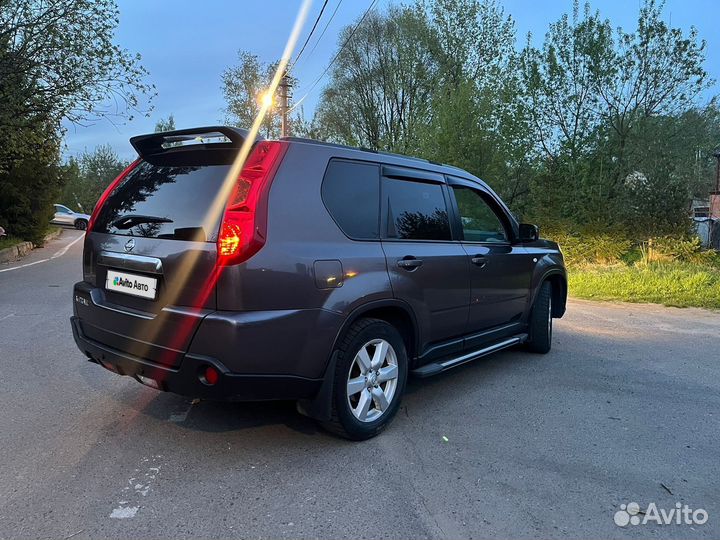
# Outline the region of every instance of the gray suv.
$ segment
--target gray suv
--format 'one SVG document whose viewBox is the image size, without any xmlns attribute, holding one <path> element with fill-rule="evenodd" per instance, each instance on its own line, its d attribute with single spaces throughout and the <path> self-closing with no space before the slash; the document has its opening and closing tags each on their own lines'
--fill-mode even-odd
<svg viewBox="0 0 720 540">
<path fill-rule="evenodd" d="M 409 374 L 424 378 L 520 343 L 532 352 L 547 353 L 551 346 L 552 320 L 565 314 L 567 284 L 562 255 L 556 243 L 539 239 L 537 226 L 519 224 L 497 195 L 482 181 L 460 169 L 420 159 L 295 138 L 257 140 L 238 177 L 225 181 L 232 163 L 248 132 L 230 127 L 209 127 L 137 136 L 130 140 L 140 157 L 110 185 L 97 204 L 86 231 L 83 260 L 83 280 L 74 286 L 72 328 L 78 348 L 93 362 L 151 387 L 193 397 L 227 400 L 296 399 L 299 411 L 322 422 L 331 431 L 353 440 L 375 436 L 397 413 Z"/>
</svg>

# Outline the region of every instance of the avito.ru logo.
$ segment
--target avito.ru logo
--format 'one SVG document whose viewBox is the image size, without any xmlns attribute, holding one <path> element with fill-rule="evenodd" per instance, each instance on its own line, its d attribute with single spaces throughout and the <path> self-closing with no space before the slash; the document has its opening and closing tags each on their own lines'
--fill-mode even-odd
<svg viewBox="0 0 720 540">
<path fill-rule="evenodd" d="M 645 511 L 641 512 L 640 505 L 634 501 L 629 503 L 620 505 L 620 510 L 615 513 L 614 518 L 615 524 L 621 527 L 651 523 L 655 523 L 659 525 L 667 525 L 671 524 L 702 525 L 706 523 L 708 519 L 708 514 L 706 510 L 702 509 L 692 509 L 687 505 L 683 505 L 679 502 L 675 504 L 675 508 L 669 510 L 659 509 L 654 502 L 650 503 Z"/>
<path fill-rule="evenodd" d="M 113 281 L 113 285 L 117 287 L 120 286 L 120 287 L 124 287 L 133 288 L 134 284 L 136 289 L 140 287 L 137 287 L 137 282 L 134 282 L 129 279 L 127 279 L 120 277 L 116 276 Z"/>
</svg>

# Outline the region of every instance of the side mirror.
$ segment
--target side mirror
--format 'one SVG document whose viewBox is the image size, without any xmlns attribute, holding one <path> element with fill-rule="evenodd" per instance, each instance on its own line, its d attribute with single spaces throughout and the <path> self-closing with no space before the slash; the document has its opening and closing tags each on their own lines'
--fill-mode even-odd
<svg viewBox="0 0 720 540">
<path fill-rule="evenodd" d="M 519 238 L 520 242 L 533 242 L 539 240 L 539 226 L 532 224 L 521 223 L 519 226 Z"/>
</svg>

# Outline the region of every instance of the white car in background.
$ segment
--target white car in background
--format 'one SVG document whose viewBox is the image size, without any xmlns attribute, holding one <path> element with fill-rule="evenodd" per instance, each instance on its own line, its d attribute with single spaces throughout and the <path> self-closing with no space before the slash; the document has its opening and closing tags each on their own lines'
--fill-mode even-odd
<svg viewBox="0 0 720 540">
<path fill-rule="evenodd" d="M 55 212 L 51 224 L 73 226 L 77 229 L 82 230 L 86 230 L 90 217 L 90 216 L 86 214 L 76 213 L 65 206 L 58 204 L 54 204 Z"/>
</svg>

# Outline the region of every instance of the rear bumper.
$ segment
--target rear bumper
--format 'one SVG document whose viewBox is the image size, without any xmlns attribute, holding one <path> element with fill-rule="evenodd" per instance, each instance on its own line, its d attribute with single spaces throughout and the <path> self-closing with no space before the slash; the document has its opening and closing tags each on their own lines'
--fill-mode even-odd
<svg viewBox="0 0 720 540">
<path fill-rule="evenodd" d="M 78 316 L 72 316 L 71 322 L 74 339 L 78 347 L 90 360 L 118 374 L 131 377 L 144 384 L 149 384 L 161 390 L 192 397 L 216 400 L 249 401 L 287 399 L 308 399 L 316 395 L 323 380 L 290 375 L 262 374 L 240 374 L 231 372 L 224 364 L 215 358 L 189 353 L 184 355 L 178 367 L 166 367 L 129 354 L 88 338 L 83 333 Z M 218 382 L 212 386 L 202 381 L 200 375 L 209 366 L 215 367 L 220 374 Z"/>
</svg>

